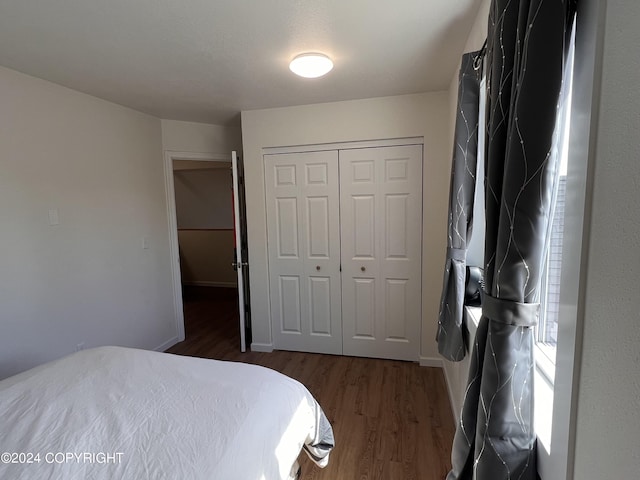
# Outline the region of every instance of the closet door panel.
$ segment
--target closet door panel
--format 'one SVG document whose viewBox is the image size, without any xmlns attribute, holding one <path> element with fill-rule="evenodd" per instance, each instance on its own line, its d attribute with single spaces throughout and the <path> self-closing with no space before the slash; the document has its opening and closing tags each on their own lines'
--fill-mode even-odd
<svg viewBox="0 0 640 480">
<path fill-rule="evenodd" d="M 333 332 L 331 322 L 332 311 L 331 304 L 332 300 L 331 295 L 331 277 L 316 277 L 309 277 L 310 304 L 309 304 L 311 324 L 311 335 L 331 336 Z"/>
<path fill-rule="evenodd" d="M 338 354 L 342 353 L 340 262 L 338 159 L 337 151 L 264 155 L 268 235 L 268 244 L 272 330 L 274 345 L 276 349 Z"/>
<path fill-rule="evenodd" d="M 354 320 L 354 336 L 359 339 L 372 340 L 376 339 L 375 324 L 375 310 L 376 306 L 375 297 L 375 279 L 371 278 L 353 278 L 353 298 L 347 311 L 349 311 Z"/>
<path fill-rule="evenodd" d="M 343 227 L 341 241 L 343 285 L 343 350 L 346 355 L 399 359 L 417 361 L 419 356 L 421 311 L 421 236 L 422 214 L 422 146 L 408 146 L 368 148 L 340 151 L 340 207 Z"/>
<path fill-rule="evenodd" d="M 299 253 L 298 228 L 297 198 L 285 197 L 283 198 L 278 198 L 275 205 L 277 229 L 277 254 L 280 259 L 286 258 L 299 259 Z"/>
<path fill-rule="evenodd" d="M 396 194 L 394 195 L 386 195 L 385 200 L 385 214 L 386 228 L 385 233 L 386 237 L 385 248 L 385 255 L 386 259 L 407 259 L 409 255 L 408 248 L 409 238 L 409 220 L 408 216 L 409 212 L 408 204 L 409 194 Z"/>
<path fill-rule="evenodd" d="M 353 214 L 346 217 L 352 219 L 352 222 L 344 227 L 352 229 L 353 241 L 353 257 L 362 260 L 370 260 L 375 258 L 376 237 L 375 226 L 376 211 L 374 195 L 354 195 L 351 199 L 353 207 Z"/>
<path fill-rule="evenodd" d="M 278 279 L 279 283 L 279 309 L 281 313 L 281 331 L 289 333 L 298 334 L 302 333 L 301 325 L 300 290 L 300 280 L 299 276 L 280 275 Z"/>
<path fill-rule="evenodd" d="M 307 249 L 310 259 L 329 259 L 330 255 L 330 236 L 331 230 L 329 218 L 330 215 L 329 208 L 330 199 L 325 196 L 323 197 L 315 197 L 307 198 L 307 217 L 313 221 L 308 222 L 306 235 L 308 244 Z"/>
<path fill-rule="evenodd" d="M 409 342 L 407 332 L 410 328 L 407 316 L 407 294 L 408 280 L 404 279 L 387 279 L 385 286 L 385 304 L 386 302 L 385 314 L 386 340 L 394 341 Z"/>
</svg>

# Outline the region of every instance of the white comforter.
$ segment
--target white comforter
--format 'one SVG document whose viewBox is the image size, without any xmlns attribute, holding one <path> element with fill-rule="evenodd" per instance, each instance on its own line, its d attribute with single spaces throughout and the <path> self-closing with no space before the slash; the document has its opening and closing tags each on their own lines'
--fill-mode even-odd
<svg viewBox="0 0 640 480">
<path fill-rule="evenodd" d="M 102 347 L 77 353 L 0 382 L 0 479 L 174 479 L 267 480 L 289 478 L 297 457 L 304 444 L 320 446 L 320 453 L 311 447 L 318 465 L 325 465 L 332 442 L 331 430 L 318 404 L 305 387 L 296 381 L 269 369 L 240 363 L 224 362 L 116 347 Z"/>
</svg>

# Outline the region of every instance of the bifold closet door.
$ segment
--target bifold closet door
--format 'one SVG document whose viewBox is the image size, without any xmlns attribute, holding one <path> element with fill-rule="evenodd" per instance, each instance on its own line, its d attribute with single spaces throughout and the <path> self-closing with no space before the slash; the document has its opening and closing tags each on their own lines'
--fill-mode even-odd
<svg viewBox="0 0 640 480">
<path fill-rule="evenodd" d="M 422 215 L 422 145 L 369 148 L 339 151 L 342 277 L 343 353 L 348 355 L 417 361 L 419 357 L 421 310 L 421 237 Z"/>
<path fill-rule="evenodd" d="M 274 345 L 277 349 L 336 354 L 342 354 L 342 342 L 340 290 L 340 241 L 338 151 L 264 155 L 267 212 L 271 315 Z"/>
</svg>

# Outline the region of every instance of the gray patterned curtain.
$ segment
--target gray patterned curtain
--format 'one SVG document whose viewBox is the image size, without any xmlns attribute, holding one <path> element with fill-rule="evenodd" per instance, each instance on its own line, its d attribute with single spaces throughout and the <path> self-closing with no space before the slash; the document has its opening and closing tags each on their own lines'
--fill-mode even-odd
<svg viewBox="0 0 640 480">
<path fill-rule="evenodd" d="M 476 178 L 478 134 L 480 67 L 480 52 L 463 54 L 459 76 L 458 98 L 450 189 L 448 228 L 448 238 L 443 287 L 440 306 L 437 339 L 440 354 L 451 361 L 461 361 L 466 353 L 465 332 L 463 328 L 463 318 L 465 283 L 465 274 L 467 242 L 471 234 Z"/>
<path fill-rule="evenodd" d="M 547 241 L 550 206 L 557 167 L 557 157 L 550 155 L 566 51 L 573 9 L 568 0 L 492 0 L 489 13 L 487 64 L 488 95 L 487 106 L 487 141 L 485 167 L 486 232 L 485 237 L 485 291 L 482 304 L 482 316 L 477 331 L 462 414 L 455 436 L 452 454 L 452 469 L 446 480 L 536 480 L 536 438 L 533 425 L 534 328 L 538 319 L 540 278 Z"/>
</svg>

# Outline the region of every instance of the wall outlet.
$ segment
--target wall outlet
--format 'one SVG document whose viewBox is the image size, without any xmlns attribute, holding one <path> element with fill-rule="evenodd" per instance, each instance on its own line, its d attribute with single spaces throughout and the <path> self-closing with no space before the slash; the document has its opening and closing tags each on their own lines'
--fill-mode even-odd
<svg viewBox="0 0 640 480">
<path fill-rule="evenodd" d="M 59 218 L 58 209 L 50 209 L 48 213 L 49 220 L 49 224 L 50 226 L 54 226 L 59 224 Z"/>
<path fill-rule="evenodd" d="M 79 351 L 84 350 L 85 346 L 84 342 L 81 342 L 76 345 L 76 351 Z"/>
</svg>

